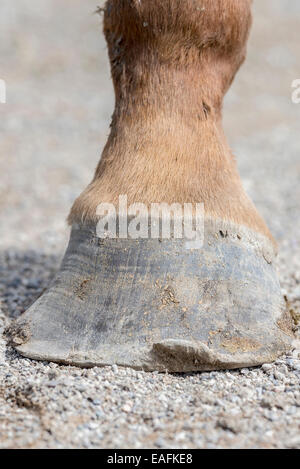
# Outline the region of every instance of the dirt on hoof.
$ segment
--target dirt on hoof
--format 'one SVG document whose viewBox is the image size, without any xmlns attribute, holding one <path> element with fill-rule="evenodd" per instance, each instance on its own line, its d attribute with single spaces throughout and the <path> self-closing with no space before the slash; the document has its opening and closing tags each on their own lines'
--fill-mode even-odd
<svg viewBox="0 0 300 469">
<path fill-rule="evenodd" d="M 1 0 L 0 30 L 1 76 L 7 83 L 7 104 L 1 104 L 0 175 L 0 448 L 96 448 L 152 448 L 158 451 L 163 448 L 300 449 L 300 346 L 289 354 L 256 368 L 227 371 L 175 374 L 138 371 L 114 366 L 86 369 L 26 359 L 13 350 L 1 334 L 7 323 L 18 317 L 48 288 L 61 260 L 69 235 L 65 220 L 72 202 L 90 180 L 106 138 L 114 101 L 106 50 L 101 31 L 100 16 L 93 14 L 98 2 L 94 0 L 17 0 Z M 288 308 L 299 331 L 300 309 L 300 249 L 299 118 L 300 106 L 291 102 L 291 82 L 299 76 L 300 53 L 299 42 L 300 0 L 254 1 L 254 22 L 249 44 L 247 62 L 226 98 L 224 113 L 226 132 L 236 156 L 245 187 L 269 225 L 278 242 L 279 256 L 276 262 L 283 294 L 288 302 Z M 218 335 L 215 329 L 211 335 L 213 341 Z"/>
</svg>

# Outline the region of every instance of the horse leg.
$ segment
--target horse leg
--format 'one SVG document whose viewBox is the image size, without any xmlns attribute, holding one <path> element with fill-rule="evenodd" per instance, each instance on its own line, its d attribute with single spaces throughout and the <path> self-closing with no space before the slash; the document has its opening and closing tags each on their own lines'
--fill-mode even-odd
<svg viewBox="0 0 300 469">
<path fill-rule="evenodd" d="M 251 21 L 251 0 L 131 0 L 107 0 L 104 14 L 104 32 L 107 40 L 116 100 L 110 135 L 92 182 L 73 205 L 69 218 L 72 229 L 70 243 L 60 270 L 52 286 L 14 325 L 10 332 L 13 344 L 21 354 L 33 358 L 86 366 L 115 364 L 150 370 L 185 371 L 243 367 L 256 365 L 273 360 L 289 348 L 292 338 L 273 264 L 276 247 L 268 228 L 243 190 L 237 168 L 222 129 L 222 104 L 223 98 L 244 58 Z M 186 204 L 204 204 L 204 242 L 197 245 L 173 234 L 168 238 L 120 235 L 120 225 L 112 237 L 100 238 L 97 231 L 101 210 L 117 207 L 123 194 L 129 206 L 150 211 L 153 203 L 173 205 L 172 214 Z M 110 222 L 122 220 L 111 215 Z M 125 232 L 134 219 L 125 224 Z"/>
</svg>

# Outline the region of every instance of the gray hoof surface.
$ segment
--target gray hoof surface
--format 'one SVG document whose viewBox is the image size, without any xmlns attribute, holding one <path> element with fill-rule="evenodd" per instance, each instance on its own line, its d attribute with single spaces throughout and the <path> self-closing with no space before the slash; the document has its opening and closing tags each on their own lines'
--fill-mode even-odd
<svg viewBox="0 0 300 469">
<path fill-rule="evenodd" d="M 256 235 L 235 228 L 223 232 L 214 222 L 206 225 L 205 243 L 202 249 L 188 250 L 185 241 L 176 239 L 164 240 L 98 239 L 92 227 L 73 227 L 69 246 L 59 272 L 50 288 L 13 326 L 9 332 L 12 343 L 22 355 L 35 359 L 52 361 L 87 367 L 117 364 L 138 369 L 177 372 L 223 369 L 253 366 L 272 361 L 289 349 L 293 340 L 290 321 L 286 314 L 278 283 L 266 241 L 258 240 Z"/>
</svg>

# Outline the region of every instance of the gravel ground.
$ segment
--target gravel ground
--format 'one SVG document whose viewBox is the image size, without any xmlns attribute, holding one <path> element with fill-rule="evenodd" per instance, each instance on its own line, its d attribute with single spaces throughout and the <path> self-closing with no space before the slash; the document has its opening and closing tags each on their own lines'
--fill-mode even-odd
<svg viewBox="0 0 300 469">
<path fill-rule="evenodd" d="M 7 83 L 7 104 L 0 104 L 0 332 L 14 318 L 20 315 L 47 287 L 62 257 L 69 232 L 65 220 L 72 201 L 90 180 L 106 137 L 113 106 L 113 95 L 104 41 L 101 35 L 98 16 L 91 14 L 97 7 L 97 0 L 1 0 L 0 31 L 0 77 Z M 300 349 L 270 365 L 237 371 L 175 375 L 139 372 L 112 367 L 85 370 L 24 359 L 9 348 L 0 335 L 0 448 L 300 448 Z M 245 187 L 266 219 L 279 243 L 278 271 L 287 305 L 297 323 L 300 319 L 300 170 L 299 145 L 300 105 L 291 103 L 292 81 L 300 77 L 299 23 L 300 6 L 297 0 L 258 0 L 255 5 L 255 22 L 249 47 L 248 60 L 227 97 L 225 105 L 225 127 L 239 164 Z"/>
</svg>

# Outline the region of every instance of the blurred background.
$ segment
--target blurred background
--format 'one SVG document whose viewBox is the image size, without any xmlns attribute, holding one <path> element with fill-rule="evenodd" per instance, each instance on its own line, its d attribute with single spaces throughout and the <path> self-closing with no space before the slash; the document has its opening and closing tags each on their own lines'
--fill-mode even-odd
<svg viewBox="0 0 300 469">
<path fill-rule="evenodd" d="M 104 6 L 104 1 L 93 0 L 1 0 L 0 13 L 0 79 L 5 80 L 7 88 L 7 103 L 0 105 L 0 251 L 52 253 L 60 259 L 69 235 L 66 220 L 71 204 L 91 179 L 108 134 L 114 99 L 105 41 L 102 32 L 102 18 L 94 13 L 98 6 Z M 283 250 L 288 248 L 289 265 L 295 252 L 299 254 L 300 200 L 300 168 L 299 149 L 300 105 L 292 102 L 292 82 L 300 76 L 300 2 L 296 0 L 255 0 L 254 5 L 254 22 L 248 49 L 248 57 L 225 100 L 224 111 L 225 130 L 236 157 L 246 189 L 267 221 Z"/>
<path fill-rule="evenodd" d="M 90 181 L 108 134 L 114 100 L 101 17 L 93 12 L 105 3 L 101 0 L 0 0 L 0 80 L 6 80 L 7 102 L 0 106 L 0 447 L 92 447 L 191 447 L 300 447 L 299 428 L 299 360 L 279 361 L 265 373 L 259 370 L 203 374 L 187 377 L 139 374 L 138 378 L 111 373 L 110 369 L 97 370 L 53 369 L 56 365 L 39 364 L 19 357 L 7 346 L 1 335 L 10 318 L 17 318 L 47 288 L 64 252 L 69 232 L 66 220 L 72 202 Z M 245 187 L 269 225 L 279 244 L 278 270 L 283 294 L 294 319 L 300 325 L 300 105 L 292 102 L 292 82 L 300 77 L 300 0 L 254 0 L 254 23 L 249 44 L 248 57 L 225 100 L 224 111 L 225 130 L 237 160 Z M 57 371 L 62 388 L 49 388 L 47 383 Z M 90 396 L 103 398 L 105 413 L 95 408 Z M 134 403 L 134 412 L 126 414 L 121 410 L 130 397 Z M 84 428 L 77 424 L 92 421 Z M 166 402 L 160 402 L 161 393 Z"/>
</svg>

